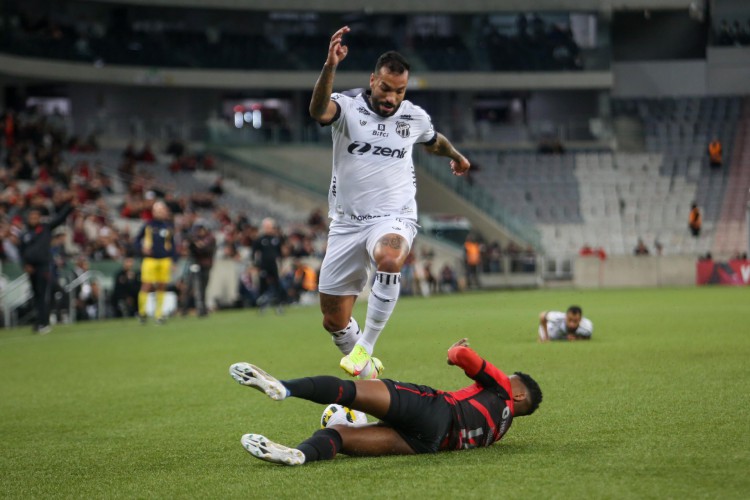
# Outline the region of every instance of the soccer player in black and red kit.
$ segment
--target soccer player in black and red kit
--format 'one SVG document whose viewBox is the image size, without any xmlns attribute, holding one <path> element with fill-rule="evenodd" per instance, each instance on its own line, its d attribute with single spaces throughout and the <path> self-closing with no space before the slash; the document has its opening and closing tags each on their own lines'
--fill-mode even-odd
<svg viewBox="0 0 750 500">
<path fill-rule="evenodd" d="M 296 397 L 323 404 L 336 403 L 377 417 L 381 422 L 357 427 L 335 425 L 318 431 L 294 449 L 273 442 L 258 434 L 247 434 L 242 437 L 242 444 L 253 456 L 271 462 L 295 465 L 333 458 L 337 452 L 358 456 L 404 455 L 486 447 L 501 439 L 511 425 L 513 418 L 532 414 L 543 400 L 539 385 L 528 375 L 520 372 L 508 376 L 469 348 L 465 338 L 452 345 L 448 352 L 448 363 L 460 367 L 475 383 L 458 391 L 444 391 L 425 386 L 386 379 L 349 381 L 330 376 L 321 376 L 279 381 L 257 367 L 247 363 L 236 363 L 230 367 L 230 373 L 239 383 L 259 390 L 275 400 Z"/>
</svg>

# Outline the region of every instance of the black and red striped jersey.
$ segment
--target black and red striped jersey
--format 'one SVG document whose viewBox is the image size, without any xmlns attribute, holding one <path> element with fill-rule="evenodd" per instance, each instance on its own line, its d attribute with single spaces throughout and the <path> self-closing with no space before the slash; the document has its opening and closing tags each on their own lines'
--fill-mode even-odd
<svg viewBox="0 0 750 500">
<path fill-rule="evenodd" d="M 442 392 L 443 396 L 451 407 L 454 419 L 451 428 L 440 446 L 440 450 L 455 450 L 489 446 L 503 437 L 511 425 L 514 411 L 511 384 L 507 375 L 490 363 L 483 359 L 469 347 L 458 346 L 450 349 L 448 354 L 450 362 L 464 369 L 467 376 L 473 379 L 475 383 L 458 391 Z"/>
</svg>

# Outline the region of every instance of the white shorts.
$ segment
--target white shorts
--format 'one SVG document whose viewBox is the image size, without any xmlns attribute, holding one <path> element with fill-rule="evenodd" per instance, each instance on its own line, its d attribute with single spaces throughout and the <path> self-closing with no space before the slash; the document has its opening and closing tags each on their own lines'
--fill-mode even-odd
<svg viewBox="0 0 750 500">
<path fill-rule="evenodd" d="M 372 256 L 376 245 L 382 236 L 386 234 L 398 234 L 406 240 L 410 248 L 417 233 L 418 226 L 415 221 L 408 219 L 387 219 L 371 224 L 350 224 L 332 220 L 329 230 L 327 251 L 321 267 L 319 279 L 319 291 L 326 294 L 339 296 L 358 295 L 363 291 L 368 282 L 369 272 L 374 264 Z"/>
</svg>

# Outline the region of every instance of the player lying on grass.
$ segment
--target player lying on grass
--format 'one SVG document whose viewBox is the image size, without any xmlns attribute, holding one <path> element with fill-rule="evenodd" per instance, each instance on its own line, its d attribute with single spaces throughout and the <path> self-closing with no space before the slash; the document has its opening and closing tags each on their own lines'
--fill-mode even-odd
<svg viewBox="0 0 750 500">
<path fill-rule="evenodd" d="M 540 313 L 538 333 L 540 342 L 556 341 L 563 340 L 571 341 L 582 340 L 590 340 L 593 332 L 593 323 L 587 318 L 582 316 L 582 310 L 579 306 L 571 305 L 565 313 L 557 311 L 545 311 Z"/>
<path fill-rule="evenodd" d="M 402 455 L 466 449 L 489 446 L 503 437 L 515 417 L 528 415 L 534 412 L 542 400 L 542 393 L 537 383 L 527 374 L 517 372 L 509 377 L 468 347 L 467 339 L 462 339 L 448 349 L 448 364 L 459 366 L 475 383 L 458 391 L 443 391 L 426 386 L 389 380 L 344 380 L 331 376 L 320 376 L 280 381 L 250 363 L 235 363 L 230 368 L 230 375 L 241 384 L 260 390 L 274 400 L 296 397 L 322 404 L 334 403 L 368 413 L 382 421 L 358 427 L 335 425 L 318 431 L 295 448 L 280 445 L 259 434 L 245 434 L 241 440 L 244 448 L 255 457 L 271 462 L 292 465 L 331 459 L 339 452 L 356 456 Z"/>
</svg>

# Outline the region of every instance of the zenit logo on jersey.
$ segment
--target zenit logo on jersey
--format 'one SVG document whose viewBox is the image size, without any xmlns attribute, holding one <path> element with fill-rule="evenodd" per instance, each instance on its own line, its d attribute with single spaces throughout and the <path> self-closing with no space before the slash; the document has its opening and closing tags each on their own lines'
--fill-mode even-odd
<svg viewBox="0 0 750 500">
<path fill-rule="evenodd" d="M 373 147 L 370 143 L 362 142 L 354 142 L 348 146 L 347 151 L 351 154 L 362 155 L 369 152 L 373 155 L 378 156 L 388 156 L 401 159 L 406 155 L 407 151 L 406 149 L 396 150 L 386 147 L 376 146 Z"/>
</svg>

